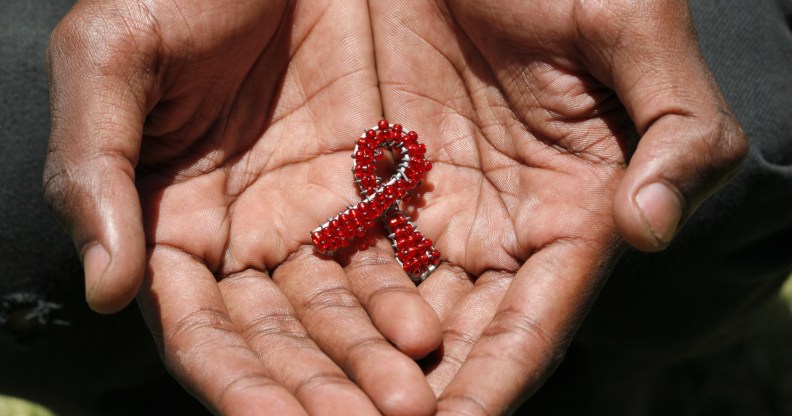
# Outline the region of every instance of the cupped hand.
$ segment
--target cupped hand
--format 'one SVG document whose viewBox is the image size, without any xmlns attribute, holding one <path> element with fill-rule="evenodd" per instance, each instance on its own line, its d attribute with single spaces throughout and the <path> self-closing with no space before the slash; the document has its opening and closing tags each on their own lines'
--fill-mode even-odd
<svg viewBox="0 0 792 416">
<path fill-rule="evenodd" d="M 389 254 L 384 243 L 351 255 L 344 265 L 318 255 L 309 245 L 309 231 L 358 197 L 351 179 L 349 156 L 358 133 L 381 117 L 367 5 L 364 1 L 256 2 L 208 2 L 142 1 L 80 1 L 54 32 L 49 55 L 53 109 L 53 130 L 44 179 L 46 198 L 70 232 L 83 259 L 88 303 L 99 312 L 113 312 L 123 307 L 136 295 L 170 372 L 211 409 L 222 414 L 373 414 L 426 414 L 436 409 L 434 396 L 414 358 L 420 358 L 436 348 L 441 339 L 439 319 Z"/>
<path fill-rule="evenodd" d="M 645 251 L 664 249 L 697 206 L 735 172 L 746 152 L 747 143 L 700 57 L 686 2 L 586 2 L 580 1 L 480 2 L 464 0 L 415 4 L 379 2 L 371 3 L 378 74 L 386 117 L 419 127 L 434 166 L 424 185 L 424 205 L 417 220 L 419 228 L 436 243 L 447 261 L 419 288 L 443 320 L 444 342 L 438 353 L 426 365 L 427 376 L 439 399 L 439 413 L 502 414 L 536 390 L 558 362 L 626 242 Z"/>
</svg>

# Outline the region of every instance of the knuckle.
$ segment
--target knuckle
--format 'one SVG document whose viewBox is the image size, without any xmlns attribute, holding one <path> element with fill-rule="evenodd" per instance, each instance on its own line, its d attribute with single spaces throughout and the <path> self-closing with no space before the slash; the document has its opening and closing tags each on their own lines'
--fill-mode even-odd
<svg viewBox="0 0 792 416">
<path fill-rule="evenodd" d="M 216 402 L 220 409 L 229 409 L 235 407 L 240 401 L 244 401 L 249 394 L 255 395 L 264 389 L 269 390 L 273 389 L 280 390 L 282 387 L 266 375 L 267 374 L 254 373 L 242 375 L 229 380 L 225 386 L 221 388 L 218 394 Z"/>
<path fill-rule="evenodd" d="M 483 401 L 478 398 L 467 395 L 444 394 L 440 398 L 438 405 L 438 413 L 453 414 L 464 416 L 494 416 L 495 414 L 488 411 Z"/>
<path fill-rule="evenodd" d="M 363 300 L 366 305 L 371 305 L 379 299 L 381 299 L 385 295 L 397 294 L 398 295 L 410 295 L 419 296 L 413 288 L 405 286 L 399 282 L 384 282 L 367 294 L 367 298 Z"/>
<path fill-rule="evenodd" d="M 447 351 L 470 351 L 476 342 L 476 338 L 473 336 L 465 332 L 453 329 L 446 329 L 444 332 L 444 342 L 447 346 Z"/>
<path fill-rule="evenodd" d="M 303 342 L 309 339 L 307 334 L 300 322 L 294 316 L 289 313 L 269 313 L 257 317 L 246 324 L 243 328 L 243 333 L 247 342 L 252 345 L 260 345 L 262 350 L 271 352 L 276 350 L 281 343 L 280 340 L 285 338 L 291 341 Z"/>
<path fill-rule="evenodd" d="M 476 337 L 465 332 L 453 329 L 444 330 L 443 339 L 444 348 L 443 349 L 442 360 L 445 364 L 457 369 L 461 367 L 470 351 L 472 350 L 477 341 Z"/>
<path fill-rule="evenodd" d="M 354 273 L 364 275 L 371 271 L 375 271 L 384 266 L 391 266 L 395 265 L 394 259 L 392 251 L 388 251 L 379 246 L 371 246 L 366 251 L 365 256 L 358 256 L 352 259 L 345 268 L 348 273 Z"/>
<path fill-rule="evenodd" d="M 330 310 L 355 308 L 360 306 L 360 304 L 355 296 L 345 286 L 339 285 L 321 288 L 312 295 L 307 298 L 303 304 L 299 305 L 298 310 L 302 310 L 307 315 L 319 315 Z"/>
<path fill-rule="evenodd" d="M 500 349 L 496 358 L 510 361 L 521 368 L 534 368 L 538 363 L 540 368 L 553 369 L 563 358 L 565 349 L 563 340 L 557 340 L 549 334 L 540 321 L 534 319 L 514 309 L 508 308 L 497 312 L 487 329 L 482 335 L 482 340 L 488 339 L 498 345 L 506 345 L 518 347 Z"/>
<path fill-rule="evenodd" d="M 351 384 L 351 382 L 346 376 L 339 372 L 328 371 L 315 373 L 299 381 L 294 389 L 294 394 L 296 397 L 300 397 L 304 394 L 309 397 L 314 390 L 328 386 L 347 386 Z"/>
<path fill-rule="evenodd" d="M 371 356 L 374 351 L 390 348 L 390 344 L 383 338 L 379 336 L 372 336 L 368 337 L 362 337 L 353 341 L 346 350 L 345 354 L 344 361 L 348 363 L 357 362 L 362 362 L 365 357 Z"/>
<path fill-rule="evenodd" d="M 163 341 L 166 348 L 170 345 L 177 346 L 182 344 L 181 340 L 199 333 L 208 331 L 212 332 L 216 331 L 231 332 L 233 326 L 229 316 L 223 311 L 213 306 L 204 306 L 198 308 L 183 316 L 177 319 L 171 327 L 167 329 L 163 336 Z"/>
</svg>

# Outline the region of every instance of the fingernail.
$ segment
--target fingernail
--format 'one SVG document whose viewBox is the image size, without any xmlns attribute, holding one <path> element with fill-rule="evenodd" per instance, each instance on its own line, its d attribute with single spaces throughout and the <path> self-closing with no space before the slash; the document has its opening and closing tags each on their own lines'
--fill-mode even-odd
<svg viewBox="0 0 792 416">
<path fill-rule="evenodd" d="M 640 190 L 636 196 L 636 202 L 642 212 L 643 219 L 648 228 L 658 245 L 667 245 L 673 238 L 679 225 L 682 215 L 682 205 L 678 195 L 674 192 L 665 184 L 657 182 L 645 186 Z"/>
<path fill-rule="evenodd" d="M 83 255 L 83 265 L 85 276 L 86 299 L 89 304 L 92 303 L 94 292 L 99 285 L 106 270 L 109 264 L 110 258 L 108 253 L 101 244 L 97 243 L 87 248 Z"/>
</svg>

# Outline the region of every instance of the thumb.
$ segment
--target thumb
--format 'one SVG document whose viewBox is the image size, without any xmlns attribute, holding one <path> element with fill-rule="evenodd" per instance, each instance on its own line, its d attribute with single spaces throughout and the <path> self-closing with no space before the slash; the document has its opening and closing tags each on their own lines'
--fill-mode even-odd
<svg viewBox="0 0 792 416">
<path fill-rule="evenodd" d="M 86 298 L 92 309 L 104 313 L 116 312 L 126 306 L 136 295 L 143 277 L 146 255 L 141 209 L 135 183 L 135 166 L 139 152 L 146 109 L 144 83 L 138 74 L 144 73 L 126 54 L 124 37 L 112 32 L 112 26 L 81 20 L 72 11 L 53 32 L 48 53 L 52 114 L 52 129 L 44 173 L 44 198 L 70 234 L 81 257 L 85 274 Z M 92 24 L 94 31 L 82 31 L 84 24 Z"/>
<path fill-rule="evenodd" d="M 614 211 L 617 227 L 625 240 L 640 251 L 656 251 L 666 248 L 683 224 L 705 199 L 722 186 L 737 172 L 748 151 L 747 140 L 719 90 L 701 55 L 686 2 L 676 0 L 664 2 L 613 2 L 608 10 L 597 10 L 600 24 L 587 47 L 596 67 L 605 69 L 598 76 L 613 87 L 630 115 L 641 137 L 615 194 Z"/>
<path fill-rule="evenodd" d="M 668 114 L 653 122 L 642 136 L 625 174 L 616 191 L 614 205 L 616 223 L 623 238 L 635 248 L 645 251 L 656 251 L 666 248 L 684 223 L 705 199 L 726 183 L 737 171 L 747 151 L 747 141 L 730 113 L 695 108 L 696 113 L 688 115 Z"/>
</svg>

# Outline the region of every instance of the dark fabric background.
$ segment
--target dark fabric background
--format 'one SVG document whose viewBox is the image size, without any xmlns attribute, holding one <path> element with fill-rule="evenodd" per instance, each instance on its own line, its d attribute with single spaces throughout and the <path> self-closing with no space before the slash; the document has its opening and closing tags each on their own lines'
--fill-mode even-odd
<svg viewBox="0 0 792 416">
<path fill-rule="evenodd" d="M 702 207 L 667 251 L 650 255 L 629 251 L 618 266 L 580 331 L 565 361 L 543 390 L 523 410 L 541 414 L 672 414 L 687 414 L 674 407 L 675 397 L 653 397 L 659 379 L 669 381 L 662 369 L 714 353 L 744 339 L 757 322 L 768 319 L 764 305 L 772 302 L 792 265 L 792 0 L 691 0 L 704 55 L 753 145 L 747 163 L 737 178 Z M 3 0 L 0 7 L 0 253 L 0 394 L 13 394 L 45 402 L 62 414 L 197 414 L 201 411 L 165 374 L 135 306 L 113 317 L 95 315 L 85 307 L 80 264 L 67 237 L 48 213 L 42 201 L 40 179 L 48 136 L 49 118 L 44 53 L 50 30 L 74 2 L 63 0 L 51 1 Z M 148 398 L 130 403 L 129 395 Z"/>
</svg>

